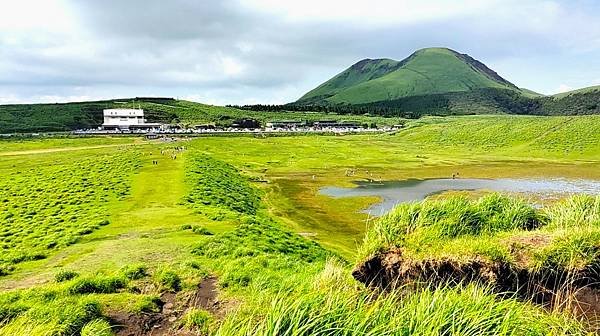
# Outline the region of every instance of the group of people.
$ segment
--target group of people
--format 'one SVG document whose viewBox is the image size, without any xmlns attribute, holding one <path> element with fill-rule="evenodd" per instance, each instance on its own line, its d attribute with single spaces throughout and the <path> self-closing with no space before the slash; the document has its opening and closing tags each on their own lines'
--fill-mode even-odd
<svg viewBox="0 0 600 336">
<path fill-rule="evenodd" d="M 161 150 L 161 155 L 170 155 L 170 156 L 172 160 L 176 160 L 177 158 L 177 153 L 183 152 L 183 151 L 187 149 L 183 146 L 177 146 L 172 149 L 166 150 Z M 152 163 L 154 165 L 158 165 L 159 161 L 160 160 L 153 160 Z"/>
</svg>

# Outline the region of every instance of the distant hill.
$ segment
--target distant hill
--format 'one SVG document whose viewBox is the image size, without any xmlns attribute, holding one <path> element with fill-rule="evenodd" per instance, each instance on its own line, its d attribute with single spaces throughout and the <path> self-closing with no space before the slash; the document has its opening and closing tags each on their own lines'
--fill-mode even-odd
<svg viewBox="0 0 600 336">
<path fill-rule="evenodd" d="M 178 123 L 183 122 L 226 122 L 237 117 L 244 112 L 232 108 L 208 105 L 169 98 L 143 98 L 139 97 L 101 101 L 46 104 L 24 104 L 0 105 L 0 133 L 31 132 L 65 131 L 83 128 L 94 128 L 100 126 L 103 121 L 103 110 L 109 108 L 125 108 L 140 107 L 145 110 L 145 116 L 148 122 Z"/>
<path fill-rule="evenodd" d="M 591 94 L 596 94 L 600 93 L 600 85 L 596 85 L 598 86 L 593 86 L 574 90 L 557 94 L 553 95 L 552 97 L 556 99 L 561 99 L 570 96 L 581 94 L 588 94 L 593 93 Z"/>
<path fill-rule="evenodd" d="M 101 125 L 103 121 L 103 109 L 112 108 L 123 108 L 142 107 L 148 122 L 172 123 L 189 125 L 211 123 L 221 126 L 228 126 L 240 119 L 254 119 L 263 124 L 269 121 L 278 120 L 304 120 L 308 121 L 325 120 L 344 120 L 358 122 L 364 124 L 391 125 L 401 123 L 401 118 L 375 116 L 349 115 L 354 113 L 326 113 L 329 111 L 297 111 L 291 112 L 285 109 L 279 110 L 261 111 L 243 110 L 239 108 L 208 105 L 195 102 L 165 98 L 153 98 L 140 97 L 100 101 L 48 104 L 24 104 L 0 105 L 0 133 L 21 133 L 67 131 L 86 128 L 95 128 Z"/>
<path fill-rule="evenodd" d="M 491 88 L 509 90 L 523 93 L 523 91 L 474 58 L 446 48 L 428 48 L 417 51 L 402 61 L 396 61 L 388 59 L 368 59 L 360 61 L 301 97 L 296 103 L 313 104 L 362 104 L 393 100 L 409 97 L 469 91 Z"/>
<path fill-rule="evenodd" d="M 577 115 L 600 114 L 600 86 L 593 86 L 542 98 L 541 101 L 542 106 L 540 114 L 553 115 Z"/>
<path fill-rule="evenodd" d="M 338 106 L 351 106 L 361 111 L 371 108 L 377 111 L 385 110 L 387 114 L 414 118 L 424 115 L 504 114 L 561 115 L 600 114 L 600 86 L 577 90 L 553 96 L 545 96 L 524 88 L 519 88 L 476 59 L 447 48 L 425 48 L 417 51 L 402 61 L 396 61 L 389 59 L 365 59 L 355 64 L 307 93 L 289 106 L 299 109 L 309 106 L 330 106 L 331 110 Z"/>
</svg>

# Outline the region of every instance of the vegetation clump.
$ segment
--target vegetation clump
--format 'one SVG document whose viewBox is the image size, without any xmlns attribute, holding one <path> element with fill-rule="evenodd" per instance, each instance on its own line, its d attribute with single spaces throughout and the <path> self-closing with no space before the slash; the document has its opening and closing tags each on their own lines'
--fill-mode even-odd
<svg viewBox="0 0 600 336">
<path fill-rule="evenodd" d="M 191 165 L 187 170 L 187 178 L 192 182 L 192 190 L 185 200 L 190 207 L 200 209 L 204 206 L 210 205 L 223 208 L 243 214 L 254 215 L 256 214 L 260 205 L 260 193 L 256 188 L 252 187 L 248 179 L 241 175 L 236 168 L 224 162 L 215 159 L 207 155 L 196 155 L 189 159 Z"/>
<path fill-rule="evenodd" d="M 113 334 L 111 326 L 109 322 L 103 319 L 97 319 L 89 322 L 82 328 L 81 332 L 81 336 L 112 336 Z"/>
<path fill-rule="evenodd" d="M 146 265 L 142 264 L 136 264 L 132 265 L 128 265 L 122 268 L 121 272 L 127 279 L 132 280 L 138 280 L 143 278 L 149 275 L 148 272 Z"/>
<path fill-rule="evenodd" d="M 169 269 L 165 269 L 158 273 L 157 277 L 157 281 L 162 288 L 175 292 L 182 290 L 182 281 L 179 275 L 174 271 Z"/>
<path fill-rule="evenodd" d="M 201 309 L 193 308 L 188 310 L 184 316 L 182 322 L 184 326 L 189 329 L 195 329 L 199 332 L 203 334 L 208 334 L 209 330 L 210 324 L 213 320 L 213 318 L 210 313 Z"/>
<path fill-rule="evenodd" d="M 64 270 L 59 272 L 55 275 L 55 281 L 58 282 L 63 282 L 71 280 L 80 275 L 76 272 L 68 270 Z"/>
<path fill-rule="evenodd" d="M 116 276 L 98 276 L 94 277 L 89 277 L 81 278 L 77 280 L 70 286 L 68 290 L 70 294 L 80 294 L 101 293 L 105 294 L 110 293 L 115 293 L 126 286 L 126 282 L 123 278 Z"/>
</svg>

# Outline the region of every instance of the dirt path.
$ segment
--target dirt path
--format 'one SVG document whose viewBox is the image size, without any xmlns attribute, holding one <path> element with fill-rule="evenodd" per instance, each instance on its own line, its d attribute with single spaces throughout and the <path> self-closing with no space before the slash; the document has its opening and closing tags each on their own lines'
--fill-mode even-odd
<svg viewBox="0 0 600 336">
<path fill-rule="evenodd" d="M 116 312 L 108 315 L 111 320 L 111 324 L 117 327 L 117 336 L 133 336 L 184 335 L 196 335 L 198 334 L 181 328 L 179 321 L 184 317 L 188 310 L 193 308 L 202 309 L 210 312 L 214 315 L 219 315 L 221 308 L 221 304 L 218 300 L 217 281 L 216 277 L 208 277 L 202 281 L 194 292 L 181 294 L 169 293 L 164 293 L 161 297 L 161 303 L 160 312 L 145 314 L 127 314 Z"/>
</svg>

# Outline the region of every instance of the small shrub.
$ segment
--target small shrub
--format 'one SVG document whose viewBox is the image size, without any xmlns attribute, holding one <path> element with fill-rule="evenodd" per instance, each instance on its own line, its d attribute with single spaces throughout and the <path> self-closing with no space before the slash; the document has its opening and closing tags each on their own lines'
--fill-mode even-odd
<svg viewBox="0 0 600 336">
<path fill-rule="evenodd" d="M 147 267 L 143 264 L 135 264 L 133 265 L 129 265 L 124 267 L 121 271 L 121 272 L 127 279 L 134 280 L 138 280 L 143 278 L 147 276 L 148 274 Z"/>
<path fill-rule="evenodd" d="M 126 284 L 125 280 L 119 277 L 111 277 L 99 276 L 101 277 L 89 278 L 83 278 L 78 280 L 69 288 L 68 292 L 71 294 L 79 294 L 100 293 L 104 293 L 104 294 L 117 292 L 120 289 L 124 288 Z"/>
<path fill-rule="evenodd" d="M 110 324 L 106 320 L 100 319 L 96 319 L 89 322 L 82 328 L 81 332 L 81 336 L 111 336 L 113 335 Z"/>
<path fill-rule="evenodd" d="M 61 283 L 59 282 L 63 282 L 71 280 L 80 275 L 76 272 L 68 270 L 61 270 L 63 271 L 59 271 L 55 276 L 55 281 Z"/>
<path fill-rule="evenodd" d="M 192 308 L 185 315 L 183 319 L 183 324 L 186 328 L 191 329 L 195 328 L 199 331 L 204 334 L 208 334 L 210 324 L 213 319 L 210 313 L 204 310 Z"/>
<path fill-rule="evenodd" d="M 171 270 L 164 270 L 158 274 L 158 279 L 157 277 L 158 282 L 162 287 L 175 292 L 179 291 L 181 288 L 182 282 L 181 284 L 181 279 L 177 273 Z"/>
<path fill-rule="evenodd" d="M 209 231 L 209 230 L 203 227 L 199 226 L 194 226 L 191 231 L 197 234 L 206 235 L 213 235 L 213 233 Z"/>
</svg>

